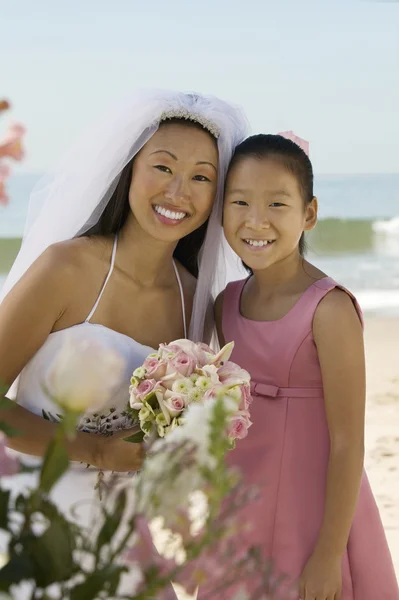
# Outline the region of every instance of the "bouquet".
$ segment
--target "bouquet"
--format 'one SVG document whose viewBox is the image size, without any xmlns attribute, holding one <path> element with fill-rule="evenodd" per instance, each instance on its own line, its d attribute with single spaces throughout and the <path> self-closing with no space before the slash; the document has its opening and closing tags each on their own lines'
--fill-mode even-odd
<svg viewBox="0 0 399 600">
<path fill-rule="evenodd" d="M 136 438 L 151 442 L 158 438 L 162 438 L 184 423 L 186 412 L 189 406 L 196 403 L 205 403 L 212 399 L 222 399 L 229 410 L 228 429 L 227 434 L 233 448 L 236 439 L 241 439 L 245 437 L 251 424 L 249 410 L 250 400 L 250 374 L 229 359 L 234 346 L 233 342 L 226 345 L 217 353 L 205 344 L 193 342 L 185 338 L 166 344 L 161 344 L 157 352 L 149 355 L 141 366 L 135 370 L 131 379 L 129 412 L 135 411 L 141 430 Z"/>
</svg>

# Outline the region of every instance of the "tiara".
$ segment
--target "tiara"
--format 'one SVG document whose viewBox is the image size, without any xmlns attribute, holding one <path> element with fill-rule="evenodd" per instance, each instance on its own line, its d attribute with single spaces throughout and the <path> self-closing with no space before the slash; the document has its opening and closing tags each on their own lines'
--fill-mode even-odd
<svg viewBox="0 0 399 600">
<path fill-rule="evenodd" d="M 170 110 L 163 112 L 161 116 L 160 121 L 161 122 L 171 119 L 183 119 L 198 123 L 205 129 L 208 131 L 217 139 L 219 138 L 221 132 L 219 127 L 214 123 L 208 119 L 197 113 L 191 112 L 186 109 L 170 109 Z"/>
</svg>

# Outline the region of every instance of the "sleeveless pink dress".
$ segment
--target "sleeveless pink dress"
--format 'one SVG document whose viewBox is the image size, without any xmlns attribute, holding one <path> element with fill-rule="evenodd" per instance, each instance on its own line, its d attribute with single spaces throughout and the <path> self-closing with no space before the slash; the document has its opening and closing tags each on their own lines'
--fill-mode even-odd
<svg viewBox="0 0 399 600">
<path fill-rule="evenodd" d="M 293 581 L 298 579 L 315 545 L 323 516 L 326 478 L 329 455 L 329 436 L 325 413 L 321 372 L 312 332 L 313 317 L 318 304 L 329 291 L 340 286 L 329 277 L 316 282 L 308 288 L 293 308 L 279 321 L 257 322 L 244 318 L 240 312 L 240 298 L 246 280 L 236 281 L 227 286 L 224 296 L 222 327 L 226 343 L 234 339 L 235 347 L 231 359 L 250 372 L 252 379 L 253 402 L 251 406 L 251 419 L 253 423 L 246 438 L 240 441 L 230 457 L 232 463 L 240 467 L 247 482 L 256 484 L 261 490 L 260 500 L 244 510 L 254 526 L 248 537 L 248 544 L 261 546 L 266 559 L 271 560 L 276 574 L 284 573 Z M 342 560 L 343 588 L 341 600 L 398 600 L 399 592 L 391 558 L 380 517 L 367 477 L 364 472 L 356 513 L 353 521 L 346 552 Z M 351 296 L 361 318 L 360 309 L 355 299 Z"/>
</svg>

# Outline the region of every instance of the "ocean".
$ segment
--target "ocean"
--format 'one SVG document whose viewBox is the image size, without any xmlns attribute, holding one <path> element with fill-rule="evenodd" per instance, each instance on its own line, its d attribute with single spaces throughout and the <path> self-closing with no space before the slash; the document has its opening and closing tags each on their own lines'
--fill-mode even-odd
<svg viewBox="0 0 399 600">
<path fill-rule="evenodd" d="M 362 175 L 315 175 L 315 192 L 319 199 L 319 221 L 315 230 L 308 235 L 308 251 L 307 258 L 321 269 L 347 287 L 357 296 L 364 311 L 377 314 L 399 315 L 399 174 Z M 17 253 L 23 232 L 30 190 L 38 179 L 39 175 L 25 174 L 12 177 L 7 184 L 11 203 L 6 207 L 0 206 L 0 287 Z"/>
</svg>

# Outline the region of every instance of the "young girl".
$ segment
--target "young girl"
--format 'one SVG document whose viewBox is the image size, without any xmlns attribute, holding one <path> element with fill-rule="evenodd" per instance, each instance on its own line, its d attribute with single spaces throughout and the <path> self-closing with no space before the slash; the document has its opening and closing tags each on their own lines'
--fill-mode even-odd
<svg viewBox="0 0 399 600">
<path fill-rule="evenodd" d="M 242 260 L 250 274 L 247 279 L 230 283 L 215 303 L 220 343 L 236 341 L 232 359 L 250 372 L 252 379 L 251 429 L 232 454 L 231 461 L 242 469 L 245 482 L 260 486 L 261 500 L 246 510 L 253 526 L 247 544 L 261 546 L 266 560 L 272 561 L 275 574 L 285 574 L 295 585 L 294 599 L 311 600 L 396 600 L 399 593 L 391 559 L 377 507 L 363 469 L 364 446 L 365 368 L 361 311 L 353 295 L 304 259 L 304 233 L 316 225 L 318 203 L 313 194 L 313 173 L 309 157 L 294 142 L 276 135 L 255 135 L 237 146 L 227 180 L 224 210 L 224 231 L 229 244 Z"/>
</svg>

